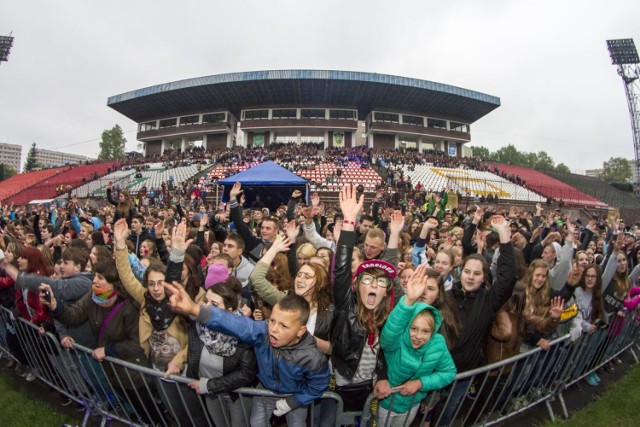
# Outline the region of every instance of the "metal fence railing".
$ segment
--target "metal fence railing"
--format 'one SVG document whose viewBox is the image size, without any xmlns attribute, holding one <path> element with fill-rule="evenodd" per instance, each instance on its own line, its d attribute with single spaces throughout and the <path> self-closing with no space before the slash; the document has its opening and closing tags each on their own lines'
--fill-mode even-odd
<svg viewBox="0 0 640 427">
<path fill-rule="evenodd" d="M 398 393 L 393 393 L 382 402 L 369 395 L 361 411 L 345 412 L 340 394 L 328 391 L 302 415 L 308 425 L 332 426 L 353 425 L 359 417 L 359 425 L 397 426 L 424 425 L 428 422 L 433 426 L 464 425 L 491 425 L 502 422 L 544 402 L 551 419 L 555 418 L 552 402 L 557 400 L 565 417 L 569 415 L 563 394 L 567 388 L 600 368 L 628 349 L 635 360 L 640 328 L 638 313 L 633 311 L 623 319 L 614 317 L 609 326 L 571 341 L 569 334 L 553 340 L 548 351 L 538 348 L 481 368 L 458 374 L 452 384 L 441 390 L 430 392 L 425 401 L 409 401 L 409 411 L 394 413 Z M 0 350 L 28 366 L 40 380 L 85 408 L 83 426 L 93 416 L 99 416 L 103 421 L 116 420 L 130 425 L 231 426 L 267 426 L 276 399 L 283 397 L 261 388 L 241 388 L 230 394 L 197 395 L 188 385 L 193 379 L 177 375 L 164 380 L 162 372 L 135 363 L 108 357 L 98 363 L 92 356 L 93 350 L 76 344 L 70 349 L 63 348 L 53 334 L 42 331 L 35 325 L 23 319 L 16 319 L 9 310 L 0 307 Z M 300 417 L 297 421 L 289 420 L 289 425 L 300 425 Z M 256 413 L 268 414 L 256 419 Z"/>
</svg>

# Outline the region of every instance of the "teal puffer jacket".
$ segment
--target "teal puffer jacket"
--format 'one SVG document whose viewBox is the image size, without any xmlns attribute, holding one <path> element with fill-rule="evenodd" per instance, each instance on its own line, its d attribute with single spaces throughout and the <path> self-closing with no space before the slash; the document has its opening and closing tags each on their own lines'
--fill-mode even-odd
<svg viewBox="0 0 640 427">
<path fill-rule="evenodd" d="M 429 305 L 422 303 L 416 303 L 411 306 L 406 305 L 404 295 L 390 314 L 381 333 L 380 342 L 388 367 L 388 379 L 391 387 L 396 387 L 410 380 L 419 379 L 423 387 L 413 396 L 401 396 L 398 392 L 381 401 L 382 407 L 397 413 L 405 413 L 424 399 L 429 391 L 440 389 L 452 383 L 456 374 L 456 367 L 446 345 L 444 337 L 438 333 L 442 320 L 439 312 Z M 416 315 L 423 310 L 430 310 L 435 320 L 434 332 L 429 340 L 418 349 L 414 349 L 411 343 L 410 332 L 410 327 Z M 393 407 L 390 406 L 393 398 Z"/>
</svg>

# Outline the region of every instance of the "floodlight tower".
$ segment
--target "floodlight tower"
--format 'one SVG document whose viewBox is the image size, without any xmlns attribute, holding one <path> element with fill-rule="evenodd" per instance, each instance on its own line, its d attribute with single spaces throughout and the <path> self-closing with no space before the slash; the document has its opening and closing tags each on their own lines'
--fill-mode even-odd
<svg viewBox="0 0 640 427">
<path fill-rule="evenodd" d="M 622 78 L 625 88 L 631 120 L 635 157 L 636 182 L 635 189 L 637 195 L 640 187 L 640 84 L 639 80 L 640 76 L 640 60 L 633 39 L 618 39 L 614 40 L 607 40 L 607 44 L 611 59 L 613 64 L 617 66 L 618 73 Z"/>
<path fill-rule="evenodd" d="M 13 42 L 12 32 L 7 36 L 0 36 L 0 64 L 3 62 L 7 62 Z"/>
</svg>

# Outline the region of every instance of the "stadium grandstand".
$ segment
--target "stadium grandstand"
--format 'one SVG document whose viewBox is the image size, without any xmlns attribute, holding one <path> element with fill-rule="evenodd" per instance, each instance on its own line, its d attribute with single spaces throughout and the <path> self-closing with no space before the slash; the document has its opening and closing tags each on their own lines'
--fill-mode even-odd
<svg viewBox="0 0 640 427">
<path fill-rule="evenodd" d="M 395 76 L 360 72 L 309 70 L 280 70 L 224 74 L 178 81 L 145 88 L 110 97 L 107 105 L 139 124 L 137 139 L 144 144 L 146 155 L 159 155 L 170 149 L 183 151 L 194 145 L 215 150 L 239 146 L 260 147 L 283 142 L 320 142 L 324 148 L 365 146 L 386 149 L 404 148 L 437 149 L 461 158 L 463 145 L 471 140 L 471 124 L 501 105 L 499 98 L 470 90 L 424 80 Z M 240 135 L 244 144 L 239 144 Z"/>
<path fill-rule="evenodd" d="M 494 163 L 490 163 L 489 167 L 501 176 L 512 180 L 519 183 L 523 186 L 537 192 L 550 199 L 560 201 L 567 205 L 604 208 L 607 204 L 590 195 L 584 193 L 574 188 L 568 184 L 536 170 L 520 166 Z"/>
<path fill-rule="evenodd" d="M 309 182 L 311 190 L 321 192 L 327 200 L 347 183 L 358 185 L 368 194 L 382 188 L 409 190 L 449 191 L 458 195 L 459 201 L 467 205 L 485 200 L 524 204 L 547 203 L 591 209 L 606 209 L 609 205 L 631 209 L 640 208 L 640 202 L 598 180 L 572 175 L 545 174 L 525 167 L 481 162 L 478 158 L 465 157 L 465 144 L 471 141 L 471 124 L 501 105 L 499 98 L 470 90 L 424 80 L 362 72 L 305 70 L 283 70 L 224 74 L 178 81 L 136 90 L 110 97 L 107 105 L 138 123 L 137 139 L 143 143 L 145 152 L 143 157 L 128 156 L 116 162 L 84 165 L 70 169 L 59 168 L 17 175 L 4 182 L 0 194 L 2 203 L 23 204 L 35 199 L 47 199 L 74 194 L 80 197 L 103 198 L 109 183 L 133 193 L 159 191 L 163 188 L 191 183 L 211 194 L 216 181 L 271 159 Z"/>
</svg>

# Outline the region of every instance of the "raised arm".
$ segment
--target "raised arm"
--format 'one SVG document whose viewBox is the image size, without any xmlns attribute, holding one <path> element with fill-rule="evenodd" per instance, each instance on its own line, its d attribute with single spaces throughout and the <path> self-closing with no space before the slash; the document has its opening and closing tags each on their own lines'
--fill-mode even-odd
<svg viewBox="0 0 640 427">
<path fill-rule="evenodd" d="M 339 196 L 341 210 L 344 216 L 343 224 L 336 251 L 336 263 L 334 268 L 335 278 L 333 289 L 333 298 L 336 311 L 348 309 L 352 298 L 351 285 L 351 262 L 353 250 L 355 243 L 355 220 L 364 203 L 364 194 L 357 198 L 357 192 L 354 186 L 347 184 L 342 190 Z"/>
<path fill-rule="evenodd" d="M 235 183 L 230 191 L 230 219 L 234 224 L 238 233 L 243 239 L 245 241 L 246 249 L 245 253 L 248 253 L 260 244 L 260 240 L 255 237 L 244 222 L 242 216 L 241 207 L 238 203 L 236 197 L 243 191 L 240 183 Z"/>
<path fill-rule="evenodd" d="M 500 241 L 500 254 L 498 260 L 497 276 L 491 289 L 492 301 L 492 309 L 494 313 L 498 311 L 506 301 L 510 298 L 516 282 L 515 257 L 514 250 L 510 238 L 509 224 L 503 216 L 492 216 L 491 223 L 492 227 L 497 231 Z"/>
<path fill-rule="evenodd" d="M 291 241 L 287 238 L 283 238 L 279 235 L 270 248 L 258 262 L 252 272 L 249 278 L 250 283 L 259 297 L 269 305 L 273 306 L 282 298 L 287 294 L 278 290 L 272 284 L 266 277 L 269 268 L 278 253 L 288 251 L 291 245 Z"/>
</svg>

